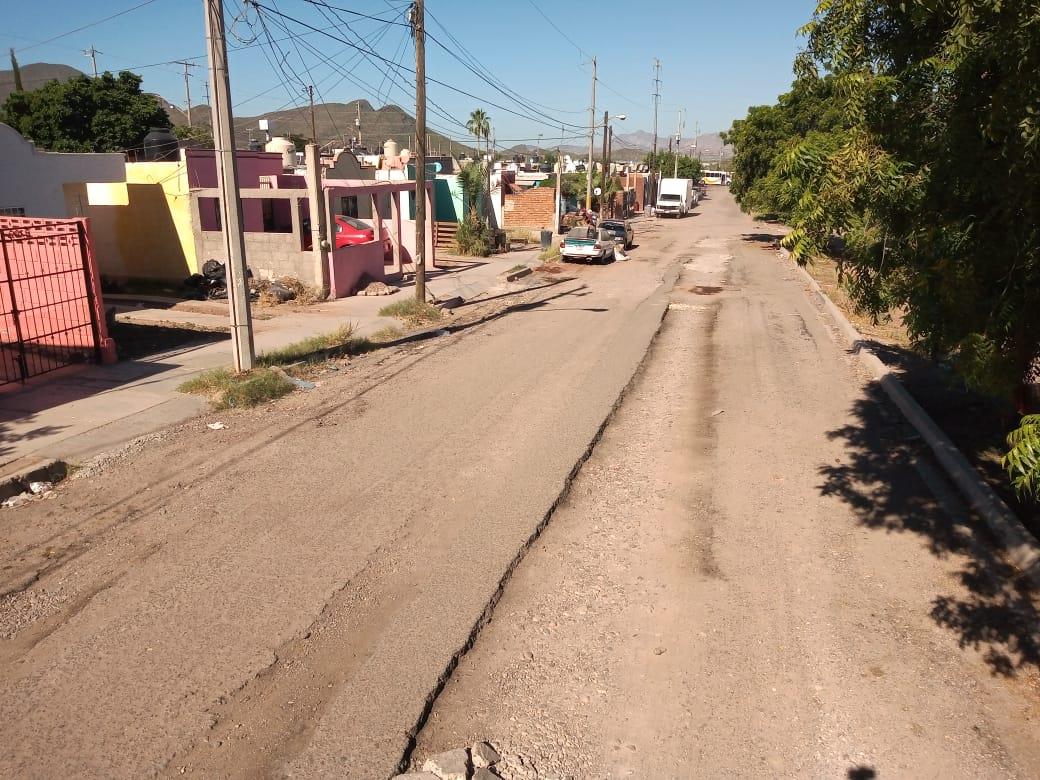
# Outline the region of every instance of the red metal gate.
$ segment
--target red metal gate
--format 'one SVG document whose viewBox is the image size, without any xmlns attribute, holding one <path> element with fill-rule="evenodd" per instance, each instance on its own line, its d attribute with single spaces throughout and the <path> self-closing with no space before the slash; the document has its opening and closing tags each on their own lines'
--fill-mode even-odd
<svg viewBox="0 0 1040 780">
<path fill-rule="evenodd" d="M 43 219 L 4 217 L 0 219 L 0 376 L 0 385 L 27 379 L 71 364 L 114 357 L 112 343 L 107 337 L 99 290 L 99 279 L 93 260 L 86 219 Z"/>
</svg>

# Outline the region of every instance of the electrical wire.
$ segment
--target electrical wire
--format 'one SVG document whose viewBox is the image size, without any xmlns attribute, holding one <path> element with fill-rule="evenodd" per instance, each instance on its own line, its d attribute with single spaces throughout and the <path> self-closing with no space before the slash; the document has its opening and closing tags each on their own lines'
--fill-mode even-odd
<svg viewBox="0 0 1040 780">
<path fill-rule="evenodd" d="M 438 85 L 457 93 L 486 104 L 512 115 L 533 121 L 541 125 L 550 126 L 568 125 L 576 129 L 581 129 L 582 126 L 571 123 L 557 121 L 548 123 L 533 118 L 495 102 L 479 96 L 455 86 L 433 78 L 428 77 L 427 81 Z M 255 0 L 245 0 L 252 6 L 288 19 L 303 27 L 320 32 L 327 37 L 354 46 L 351 42 L 292 17 L 282 14 L 274 9 Z M 395 64 L 383 56 L 373 53 L 372 56 L 388 64 Z M 415 75 L 415 70 L 401 65 L 400 69 Z"/>
<path fill-rule="evenodd" d="M 156 2 L 156 0 L 146 0 L 124 10 L 66 32 L 57 35 L 40 42 L 18 49 L 18 52 L 29 50 L 38 46 L 45 45 L 65 37 L 101 24 Z"/>
</svg>

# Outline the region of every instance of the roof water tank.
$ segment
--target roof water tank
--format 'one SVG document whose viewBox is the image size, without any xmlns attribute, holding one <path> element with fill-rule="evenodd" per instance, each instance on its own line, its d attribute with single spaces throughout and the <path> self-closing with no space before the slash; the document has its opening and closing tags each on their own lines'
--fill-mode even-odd
<svg viewBox="0 0 1040 780">
<path fill-rule="evenodd" d="M 282 155 L 283 168 L 291 168 L 295 166 L 296 160 L 296 150 L 295 143 L 290 139 L 286 137 L 276 137 L 269 140 L 265 146 L 265 151 L 270 152 L 278 153 Z"/>
<path fill-rule="evenodd" d="M 383 151 L 384 157 L 388 158 L 397 157 L 399 154 L 399 148 L 397 143 L 392 138 L 383 143 Z"/>
<path fill-rule="evenodd" d="M 179 144 L 177 139 L 168 128 L 151 128 L 143 140 L 143 160 L 148 161 L 177 161 L 179 157 Z"/>
</svg>

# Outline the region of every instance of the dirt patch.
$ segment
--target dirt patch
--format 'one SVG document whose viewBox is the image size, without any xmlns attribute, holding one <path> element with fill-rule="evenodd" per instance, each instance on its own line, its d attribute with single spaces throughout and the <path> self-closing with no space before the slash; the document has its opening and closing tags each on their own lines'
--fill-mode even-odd
<svg viewBox="0 0 1040 780">
<path fill-rule="evenodd" d="M 692 287 L 688 288 L 689 292 L 699 295 L 711 295 L 719 293 L 723 291 L 724 287 L 714 286 L 697 285 Z"/>
</svg>

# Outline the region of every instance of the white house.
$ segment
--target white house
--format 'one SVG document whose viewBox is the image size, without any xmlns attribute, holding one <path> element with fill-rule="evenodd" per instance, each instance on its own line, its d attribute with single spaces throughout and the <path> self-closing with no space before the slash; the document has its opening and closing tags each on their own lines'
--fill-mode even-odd
<svg viewBox="0 0 1040 780">
<path fill-rule="evenodd" d="M 10 126 L 0 123 L 0 216 L 61 217 L 80 216 L 74 204 L 67 202 L 64 184 L 78 183 L 112 183 L 126 181 L 126 159 L 123 153 L 56 153 L 37 150 L 34 144 L 24 138 Z"/>
</svg>

